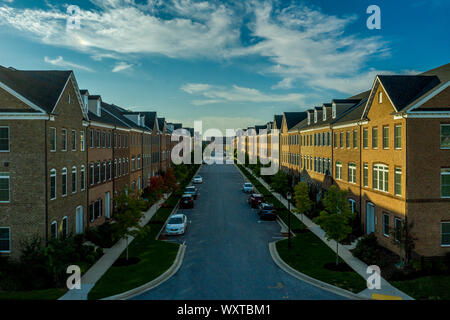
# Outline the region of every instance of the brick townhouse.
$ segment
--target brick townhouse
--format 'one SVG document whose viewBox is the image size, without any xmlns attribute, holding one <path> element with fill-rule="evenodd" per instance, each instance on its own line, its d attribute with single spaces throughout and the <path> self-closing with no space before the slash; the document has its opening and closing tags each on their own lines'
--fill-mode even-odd
<svg viewBox="0 0 450 320">
<path fill-rule="evenodd" d="M 160 159 L 159 163 L 160 167 L 159 168 L 159 172 L 162 173 L 166 172 L 168 165 L 167 155 L 169 147 L 168 142 L 168 138 L 167 140 L 168 135 L 167 131 L 165 118 L 157 118 L 158 125 L 159 131 L 160 149 L 159 152 L 161 158 Z"/>
<path fill-rule="evenodd" d="M 415 240 L 414 253 L 420 256 L 439 256 L 450 252 L 450 95 L 449 83 L 450 63 L 419 75 L 400 76 L 394 75 L 377 75 L 371 90 L 346 99 L 337 99 L 306 111 L 306 118 L 288 128 L 286 114 L 283 115 L 281 139 L 281 168 L 322 191 L 332 184 L 349 191 L 349 203 L 353 211 L 358 212 L 365 234 L 374 233 L 381 244 L 400 254 L 399 241 L 403 223 L 414 224 L 411 233 Z M 278 126 L 274 120 L 274 128 Z"/>
<path fill-rule="evenodd" d="M 54 237 L 64 237 L 70 234 L 83 232 L 87 198 L 87 191 L 85 171 L 87 159 L 86 146 L 86 129 L 83 124 L 88 118 L 73 71 L 23 71 L 0 66 L 0 197 L 0 254 L 17 258 L 20 253 L 20 242 L 36 235 L 45 240 Z"/>
</svg>

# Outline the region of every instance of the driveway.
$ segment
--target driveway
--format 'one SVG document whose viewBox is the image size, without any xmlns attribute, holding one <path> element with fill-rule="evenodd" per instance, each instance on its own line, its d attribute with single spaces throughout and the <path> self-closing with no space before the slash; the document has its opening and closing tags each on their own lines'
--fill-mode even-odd
<svg viewBox="0 0 450 320">
<path fill-rule="evenodd" d="M 342 299 L 344 298 L 299 280 L 282 271 L 273 261 L 270 255 L 268 243 L 281 238 L 279 223 L 272 221 L 260 221 L 255 210 L 250 208 L 247 203 L 248 195 L 242 193 L 241 189 L 244 179 L 236 167 L 232 165 L 203 165 L 199 174 L 203 176 L 204 184 L 198 185 L 199 193 L 194 209 L 178 210 L 187 215 L 190 222 L 185 236 L 171 238 L 171 241 L 185 242 L 187 246 L 182 266 L 174 276 L 158 287 L 134 298 L 136 300 L 156 300 L 160 299 L 193 300 L 272 300 L 295 299 Z"/>
</svg>

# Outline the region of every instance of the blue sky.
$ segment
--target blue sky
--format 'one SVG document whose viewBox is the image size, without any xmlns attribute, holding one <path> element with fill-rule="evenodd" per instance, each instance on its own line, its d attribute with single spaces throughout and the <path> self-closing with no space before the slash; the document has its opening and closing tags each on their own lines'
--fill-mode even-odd
<svg viewBox="0 0 450 320">
<path fill-rule="evenodd" d="M 236 128 L 265 123 L 284 111 L 302 111 L 335 98 L 344 98 L 369 89 L 376 74 L 396 73 L 409 74 L 427 70 L 449 62 L 450 2 L 445 0 L 389 1 L 332 1 L 326 0 L 268 1 L 120 0 L 90 0 L 68 2 L 59 0 L 0 0 L 0 65 L 23 69 L 74 69 L 80 88 L 87 88 L 93 94 L 100 94 L 105 101 L 136 110 L 154 110 L 169 121 L 182 122 L 187 126 L 192 126 L 194 120 L 204 120 L 204 127 Z M 366 26 L 367 6 L 377 4 L 381 10 L 381 30 L 369 30 Z M 79 30 L 66 30 L 67 9 L 69 5 L 79 5 L 81 17 Z"/>
</svg>

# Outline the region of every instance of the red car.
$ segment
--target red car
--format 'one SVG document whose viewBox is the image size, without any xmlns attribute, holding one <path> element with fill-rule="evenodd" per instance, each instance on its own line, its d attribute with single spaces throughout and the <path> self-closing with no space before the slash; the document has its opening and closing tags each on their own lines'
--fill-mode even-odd
<svg viewBox="0 0 450 320">
<path fill-rule="evenodd" d="M 265 200 L 263 196 L 264 195 L 258 194 L 253 194 L 249 197 L 248 201 L 249 205 L 253 208 L 258 208 L 260 204 L 264 202 Z"/>
</svg>

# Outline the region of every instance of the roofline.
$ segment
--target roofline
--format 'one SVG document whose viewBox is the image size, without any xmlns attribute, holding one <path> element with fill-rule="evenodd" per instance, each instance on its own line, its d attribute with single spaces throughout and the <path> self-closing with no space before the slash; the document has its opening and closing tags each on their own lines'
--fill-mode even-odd
<svg viewBox="0 0 450 320">
<path fill-rule="evenodd" d="M 428 101 L 441 92 L 450 86 L 450 81 L 447 81 L 437 88 L 433 88 L 428 92 L 417 99 L 412 103 L 414 104 L 410 106 L 405 110 L 404 111 L 408 113 L 409 112 L 419 107 L 423 104 Z"/>
<path fill-rule="evenodd" d="M 35 104 L 20 94 L 11 88 L 0 81 L 0 88 L 4 89 L 6 91 L 33 109 L 34 109 L 41 112 L 43 114 L 48 114 L 45 110 Z"/>
</svg>

